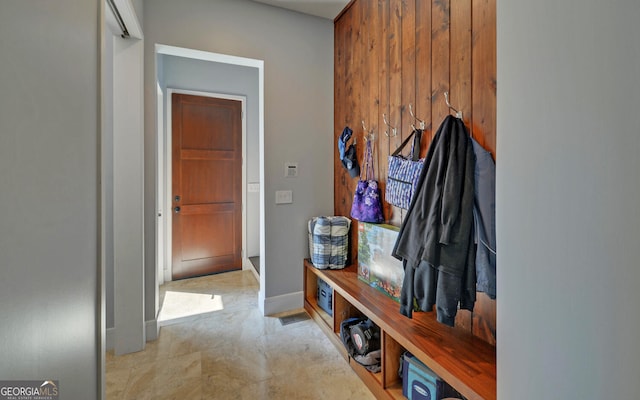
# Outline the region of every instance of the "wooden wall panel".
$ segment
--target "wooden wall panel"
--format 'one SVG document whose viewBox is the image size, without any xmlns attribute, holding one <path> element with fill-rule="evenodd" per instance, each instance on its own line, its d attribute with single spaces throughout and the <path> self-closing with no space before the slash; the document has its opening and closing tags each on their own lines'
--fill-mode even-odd
<svg viewBox="0 0 640 400">
<path fill-rule="evenodd" d="M 414 1 L 402 1 L 401 14 L 401 34 L 402 52 L 401 105 L 400 109 L 401 113 L 395 144 L 391 150 L 391 152 L 395 151 L 405 138 L 411 134 L 414 121 L 409 112 L 409 105 L 415 106 L 416 94 L 416 41 L 415 8 L 416 6 Z M 400 217 L 400 223 L 404 218 L 407 211 L 393 206 L 394 214 Z M 382 155 L 381 162 L 388 160 L 386 155 Z M 410 151 L 407 147 L 402 152 L 406 155 Z"/>
<path fill-rule="evenodd" d="M 431 77 L 432 73 L 431 68 L 431 3 L 426 1 L 416 1 L 415 11 L 416 37 L 416 52 L 416 103 L 413 110 L 417 118 L 421 119 L 425 124 L 425 130 L 423 133 L 421 156 L 425 156 L 432 137 L 431 100 Z"/>
<path fill-rule="evenodd" d="M 432 57 L 431 61 L 432 69 L 432 87 L 431 98 L 432 102 L 431 117 L 434 124 L 432 129 L 436 130 L 443 120 L 449 113 L 449 110 L 444 101 L 444 92 L 449 91 L 450 64 L 450 0 L 433 0 L 432 13 L 432 28 L 431 32 L 432 50 Z"/>
<path fill-rule="evenodd" d="M 450 101 L 453 107 L 462 112 L 464 120 L 467 126 L 471 113 L 471 0 L 452 0 L 450 7 L 450 74 L 449 91 Z M 460 310 L 456 316 L 456 326 L 466 330 L 472 330 L 472 313 L 466 310 Z M 469 110 L 465 114 L 464 110 Z"/>
<path fill-rule="evenodd" d="M 470 127 L 472 137 L 478 141 L 484 148 L 491 152 L 495 160 L 496 152 L 496 31 L 496 0 L 474 0 L 472 6 L 472 120 L 466 125 Z M 473 334 L 493 344 L 496 344 L 496 301 L 490 299 L 485 293 L 478 293 L 473 315 Z"/>
<path fill-rule="evenodd" d="M 335 25 L 334 32 L 334 105 L 341 105 L 340 107 L 336 106 L 334 112 L 334 127 L 335 141 L 336 147 L 343 128 L 347 123 L 348 114 L 345 108 L 348 80 L 346 72 L 348 66 L 346 53 L 350 47 L 347 32 L 349 28 L 348 13 L 342 16 L 343 23 Z M 347 185 L 347 179 L 348 175 L 342 165 L 338 154 L 334 159 L 334 209 L 337 215 L 349 215 L 347 208 L 351 203 L 352 200 L 348 198 L 351 187 Z"/>
<path fill-rule="evenodd" d="M 416 7 L 415 1 L 403 1 L 401 10 L 402 42 L 402 85 L 401 90 L 402 94 L 401 117 L 399 129 L 403 140 L 412 132 L 411 126 L 415 123 L 409 112 L 409 105 L 415 106 L 416 100 Z"/>
<path fill-rule="evenodd" d="M 388 166 L 387 158 L 402 142 L 402 124 L 403 88 L 403 71 L 404 63 L 403 61 L 402 0 L 389 0 L 390 8 L 388 24 L 389 28 L 387 39 L 389 48 L 389 111 L 387 115 L 388 126 L 383 126 L 385 135 L 389 145 L 389 151 L 378 153 L 378 163 L 384 172 L 382 176 L 386 177 Z M 398 225 L 402 223 L 402 212 L 397 208 L 386 204 L 385 207 L 386 214 L 385 215 L 391 224 Z M 383 191 L 386 187 L 386 181 L 381 184 Z"/>
<path fill-rule="evenodd" d="M 472 77 L 471 24 L 471 0 L 456 0 L 451 2 L 450 55 L 450 78 L 449 91 L 451 104 L 457 109 L 463 111 L 463 118 L 467 127 L 472 116 L 472 97 L 471 82 Z"/>
<path fill-rule="evenodd" d="M 382 29 L 378 22 L 380 19 L 380 9 L 379 4 L 376 0 L 375 2 L 363 2 L 366 6 L 364 17 L 367 26 L 366 39 L 366 56 L 368 68 L 368 79 L 366 83 L 369 92 L 369 96 L 366 100 L 368 107 L 364 116 L 364 120 L 370 129 L 374 132 L 379 132 L 378 123 L 380 96 L 379 78 L 381 69 L 381 50 L 380 43 L 382 43 Z M 379 176 L 385 176 L 381 170 Z M 380 153 L 384 153 L 385 149 L 379 150 Z"/>
<path fill-rule="evenodd" d="M 475 139 L 495 156 L 496 128 L 496 8 L 494 0 L 353 0 L 335 21 L 335 134 L 337 155 L 337 139 L 346 125 L 351 127 L 357 140 L 359 160 L 362 160 L 365 132 L 362 126 L 363 120 L 368 130 L 374 133 L 376 172 L 384 195 L 387 173 L 387 157 L 411 131 L 411 124 L 415 122 L 410 116 L 408 107 L 411 103 L 416 116 L 425 121 L 426 126 L 421 154 L 425 155 L 433 135 L 447 114 L 452 112 L 445 104 L 444 92 L 449 91 L 452 105 L 462 111 L 465 123 Z M 461 312 L 454 329 L 470 331 L 487 342 L 495 344 L 496 301 L 479 292 L 474 312 Z M 336 154 L 335 171 L 335 214 L 348 216 L 357 179 L 349 177 Z M 383 202 L 385 217 L 388 223 L 399 226 L 404 218 L 404 212 Z M 352 262 L 357 261 L 357 221 L 354 221 L 351 238 Z M 397 129 L 397 137 L 386 137 L 383 113 L 387 116 L 388 122 Z"/>
<path fill-rule="evenodd" d="M 386 128 L 383 117 L 383 115 L 390 116 L 390 69 L 391 67 L 390 44 L 389 36 L 391 35 L 389 22 L 390 18 L 391 9 L 389 1 L 378 1 L 378 19 L 374 24 L 378 26 L 378 39 L 379 57 L 378 62 L 380 69 L 378 77 L 379 101 L 378 114 L 371 117 L 378 121 L 375 131 L 378 144 L 378 157 L 377 159 L 379 166 L 382 158 L 382 154 L 389 154 L 390 150 L 390 138 L 384 133 Z M 386 219 L 391 221 L 393 217 L 392 208 L 389 204 L 383 201 L 383 208 Z M 383 165 L 380 169 L 381 178 L 386 177 L 387 167 Z M 386 188 L 386 179 L 381 179 L 381 194 Z"/>
<path fill-rule="evenodd" d="M 474 0 L 472 6 L 472 92 L 474 117 L 470 127 L 472 135 L 481 145 L 492 153 L 495 160 L 496 128 L 496 13 L 496 0 Z"/>
</svg>

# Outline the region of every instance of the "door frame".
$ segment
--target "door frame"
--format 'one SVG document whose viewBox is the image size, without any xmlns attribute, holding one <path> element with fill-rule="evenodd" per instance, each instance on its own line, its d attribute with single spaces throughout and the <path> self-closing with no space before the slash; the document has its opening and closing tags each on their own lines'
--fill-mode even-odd
<svg viewBox="0 0 640 400">
<path fill-rule="evenodd" d="M 187 90 L 167 87 L 165 100 L 166 114 L 166 134 L 164 138 L 163 167 L 159 173 L 164 174 L 162 198 L 165 202 L 162 206 L 162 215 L 166 216 L 163 220 L 163 233 L 161 240 L 165 242 L 163 258 L 165 262 L 163 274 L 165 282 L 172 281 L 172 216 L 172 159 L 172 95 L 175 93 L 230 100 L 240 101 L 242 112 L 241 118 L 242 140 L 242 147 L 241 151 L 242 157 L 242 193 L 241 197 L 242 205 L 242 270 L 249 269 L 249 261 L 247 257 L 246 244 L 247 237 L 246 218 L 247 191 L 246 162 L 247 137 L 246 124 L 246 96 L 201 91 Z"/>
<path fill-rule="evenodd" d="M 255 68 L 258 76 L 258 105 L 257 110 L 258 116 L 257 127 L 258 131 L 259 163 L 259 234 L 260 274 L 256 278 L 259 283 L 259 299 L 264 299 L 266 287 L 265 277 L 267 273 L 266 261 L 265 229 L 265 118 L 264 105 L 265 101 L 264 90 L 264 60 L 254 59 L 204 51 L 155 43 L 154 58 L 157 64 L 159 55 L 167 55 L 194 59 L 224 64 Z M 159 310 L 159 287 L 162 274 L 158 273 L 158 268 L 165 268 L 156 264 L 156 275 L 155 295 L 156 305 L 155 309 L 156 317 Z M 164 142 L 162 138 L 163 132 L 158 129 L 156 133 L 156 143 L 158 147 Z M 161 168 L 156 169 L 156 181 L 157 185 L 160 179 L 165 179 Z M 162 229 L 164 218 L 156 218 L 156 229 Z M 156 63 L 154 83 L 160 83 L 159 71 Z M 258 301 L 259 310 L 264 314 L 264 301 Z M 156 193 L 156 205 L 164 199 Z M 258 275 L 254 268 L 250 268 L 254 275 Z M 158 151 L 156 156 L 161 157 L 163 153 Z M 163 115 L 157 115 L 157 119 L 161 119 Z"/>
</svg>

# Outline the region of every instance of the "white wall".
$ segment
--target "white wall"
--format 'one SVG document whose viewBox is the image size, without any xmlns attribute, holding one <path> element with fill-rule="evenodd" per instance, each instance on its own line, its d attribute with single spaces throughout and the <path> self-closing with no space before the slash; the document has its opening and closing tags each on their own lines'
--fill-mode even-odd
<svg viewBox="0 0 640 400">
<path fill-rule="evenodd" d="M 640 95 L 640 3 L 636 0 L 596 1 L 592 0 L 538 1 L 515 0 L 498 2 L 498 39 L 497 225 L 499 257 L 498 274 L 498 399 L 637 399 L 640 392 L 640 345 L 640 289 Z"/>
<path fill-rule="evenodd" d="M 60 380 L 60 398 L 81 400 L 98 398 L 100 353 L 98 299 L 99 282 L 98 226 L 99 106 L 100 93 L 99 64 L 99 1 L 60 0 L 53 2 L 0 1 L 0 172 L 0 337 L 0 379 L 39 380 Z"/>
<path fill-rule="evenodd" d="M 143 350 L 145 341 L 144 291 L 143 192 L 144 179 L 143 172 L 143 58 L 144 44 L 138 39 L 124 39 L 117 37 L 114 40 L 114 91 L 113 155 L 113 210 L 114 286 L 115 290 L 114 303 L 114 323 L 115 331 L 114 348 L 117 355 Z"/>
<path fill-rule="evenodd" d="M 333 154 L 333 22 L 244 0 L 193 0 L 177 2 L 168 0 L 154 0 L 145 2 L 145 108 L 145 171 L 145 187 L 147 218 L 146 234 L 153 232 L 154 188 L 155 177 L 154 172 L 155 130 L 155 95 L 153 46 L 157 43 L 261 60 L 265 61 L 265 181 L 266 201 L 265 210 L 266 226 L 265 277 L 265 302 L 282 295 L 287 300 L 295 300 L 295 307 L 302 307 L 302 258 L 308 255 L 305 223 L 311 216 L 333 213 L 333 175 L 331 159 Z M 275 206 L 275 190 L 292 189 L 294 204 Z M 286 161 L 299 162 L 299 178 L 284 178 L 284 165 Z M 146 257 L 146 272 L 154 271 L 155 251 L 147 242 Z"/>
<path fill-rule="evenodd" d="M 103 88 L 102 95 L 102 114 L 103 129 L 101 137 L 103 236 L 103 262 L 105 285 L 106 348 L 115 350 L 116 355 L 142 350 L 145 342 L 144 298 L 143 193 L 143 59 L 144 45 L 140 37 L 122 38 L 114 17 L 114 23 L 105 25 L 102 65 Z M 128 24 L 129 32 L 139 32 L 137 15 L 125 7 L 120 10 Z M 148 340 L 158 336 L 154 321 L 150 321 Z M 142 12 L 142 3 L 136 0 L 136 12 Z M 105 16 L 109 22 L 111 10 L 105 5 Z"/>
</svg>

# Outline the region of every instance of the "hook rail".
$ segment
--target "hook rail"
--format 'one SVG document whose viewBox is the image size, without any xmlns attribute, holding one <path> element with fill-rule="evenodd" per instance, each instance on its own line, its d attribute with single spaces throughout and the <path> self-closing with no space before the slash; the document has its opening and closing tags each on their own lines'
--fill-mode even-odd
<svg viewBox="0 0 640 400">
<path fill-rule="evenodd" d="M 387 120 L 386 115 L 387 114 L 383 113 L 383 120 L 385 124 L 388 128 L 391 128 L 392 135 L 389 135 L 389 133 L 388 129 L 386 130 L 385 131 L 385 135 L 388 137 L 395 137 L 397 134 L 397 130 L 395 127 L 391 126 Z"/>
<path fill-rule="evenodd" d="M 420 122 L 420 129 L 423 130 L 425 129 L 425 121 L 418 118 L 414 115 L 412 108 L 412 104 L 410 102 L 409 107 L 409 112 L 412 118 L 417 121 Z M 415 131 L 415 127 L 412 123 L 412 127 Z"/>
<path fill-rule="evenodd" d="M 453 107 L 449 101 L 449 94 L 446 90 L 444 93 L 444 95 L 446 104 L 449 108 L 450 109 L 456 112 L 456 118 L 461 119 L 463 119 L 463 115 L 462 112 Z"/>
<path fill-rule="evenodd" d="M 369 140 L 375 140 L 375 134 L 373 133 L 373 129 L 369 130 L 367 130 L 364 119 L 363 121 L 362 119 L 362 126 L 365 133 L 363 136 L 365 141 L 365 142 Z M 355 144 L 355 140 L 354 138 L 354 142 Z"/>
</svg>

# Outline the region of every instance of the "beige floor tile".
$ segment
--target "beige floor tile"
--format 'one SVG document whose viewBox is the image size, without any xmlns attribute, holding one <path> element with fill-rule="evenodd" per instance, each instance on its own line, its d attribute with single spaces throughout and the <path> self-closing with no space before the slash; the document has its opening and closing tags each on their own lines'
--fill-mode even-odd
<svg viewBox="0 0 640 400">
<path fill-rule="evenodd" d="M 241 399 L 271 400 L 294 399 L 343 399 L 366 400 L 375 398 L 355 374 L 329 340 L 311 319 L 282 327 L 278 318 L 261 316 L 257 303 L 258 284 L 250 271 L 240 271 L 166 283 L 161 288 L 161 300 L 167 291 L 178 293 L 193 293 L 203 295 L 188 306 L 194 308 L 200 304 L 204 305 L 204 312 L 162 325 L 158 340 L 147 343 L 144 351 L 117 357 L 111 352 L 107 353 L 107 400 L 134 399 L 220 399 L 224 400 Z M 221 307 L 213 311 L 206 299 L 218 295 Z M 179 315 L 179 308 L 174 307 L 172 313 Z M 168 296 L 175 298 L 189 298 L 189 296 Z"/>
</svg>

